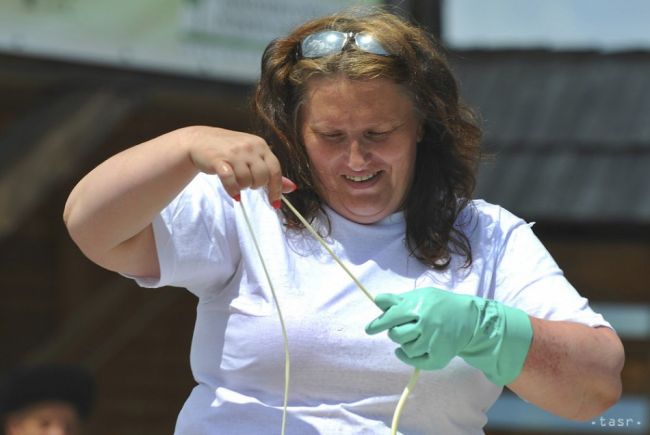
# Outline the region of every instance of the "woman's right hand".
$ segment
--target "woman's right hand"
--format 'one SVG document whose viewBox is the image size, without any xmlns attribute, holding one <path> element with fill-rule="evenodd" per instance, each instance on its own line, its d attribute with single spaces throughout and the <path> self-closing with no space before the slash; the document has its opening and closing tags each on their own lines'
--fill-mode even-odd
<svg viewBox="0 0 650 435">
<path fill-rule="evenodd" d="M 265 140 L 258 136 L 247 133 L 206 126 L 196 126 L 186 130 L 186 142 L 189 152 L 189 156 L 194 166 L 200 171 L 218 176 L 229 195 L 238 201 L 241 189 L 267 187 L 268 191 L 269 202 L 277 209 L 280 205 L 280 195 L 295 190 L 295 184 L 282 175 L 280 163 L 269 147 Z"/>
<path fill-rule="evenodd" d="M 296 185 L 282 177 L 279 162 L 263 139 L 255 135 L 206 126 L 193 126 L 175 130 L 125 150 L 104 161 L 79 181 L 68 197 L 64 212 L 64 220 L 71 236 L 88 258 L 107 269 L 137 276 L 158 276 L 159 267 L 152 227 L 153 218 L 201 171 L 219 176 L 228 194 L 238 200 L 241 189 L 267 187 L 270 204 L 280 207 L 280 193 L 293 191 Z"/>
</svg>

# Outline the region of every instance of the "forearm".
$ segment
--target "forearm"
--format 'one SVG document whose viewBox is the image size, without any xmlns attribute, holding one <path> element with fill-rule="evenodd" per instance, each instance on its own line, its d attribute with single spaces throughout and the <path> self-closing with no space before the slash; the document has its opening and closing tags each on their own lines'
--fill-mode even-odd
<svg viewBox="0 0 650 435">
<path fill-rule="evenodd" d="M 507 387 L 524 399 L 552 413 L 569 419 L 584 420 L 597 416 L 616 402 L 621 395 L 621 386 L 620 373 L 622 369 L 624 358 L 622 345 L 616 334 L 609 328 L 592 328 L 578 323 L 543 320 L 531 317 L 533 329 L 533 340 L 523 369 L 519 377 Z"/>
<path fill-rule="evenodd" d="M 64 220 L 72 238 L 89 258 L 101 264 L 101 257 L 114 248 L 130 239 L 147 228 L 156 214 L 169 203 L 198 172 L 191 160 L 183 137 L 191 130 L 182 129 L 164 135 L 126 150 L 108 159 L 84 177 L 72 191 L 65 206 Z"/>
</svg>

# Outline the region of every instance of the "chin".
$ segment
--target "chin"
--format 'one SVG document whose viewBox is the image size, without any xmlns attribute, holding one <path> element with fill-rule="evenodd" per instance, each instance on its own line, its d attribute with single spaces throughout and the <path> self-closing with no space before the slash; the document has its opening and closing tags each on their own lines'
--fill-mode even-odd
<svg viewBox="0 0 650 435">
<path fill-rule="evenodd" d="M 344 208 L 344 213 L 339 213 L 348 219 L 361 224 L 372 224 L 377 222 L 391 214 L 383 210 L 369 210 L 366 208 L 362 209 Z"/>
<path fill-rule="evenodd" d="M 381 198 L 385 195 L 366 195 L 366 197 L 358 196 L 346 197 L 340 194 L 338 198 L 334 197 L 337 201 L 326 201 L 331 208 L 347 219 L 360 224 L 373 224 L 385 218 L 397 210 L 390 200 L 390 198 Z"/>
</svg>

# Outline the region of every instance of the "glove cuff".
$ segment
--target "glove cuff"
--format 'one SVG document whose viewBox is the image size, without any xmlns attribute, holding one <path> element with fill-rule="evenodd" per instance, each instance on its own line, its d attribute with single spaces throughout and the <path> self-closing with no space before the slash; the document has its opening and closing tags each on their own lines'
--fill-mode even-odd
<svg viewBox="0 0 650 435">
<path fill-rule="evenodd" d="M 498 359 L 497 370 L 499 374 L 498 384 L 506 385 L 514 381 L 520 374 L 524 366 L 530 347 L 533 335 L 533 331 L 530 319 L 527 313 L 519 309 L 499 304 L 503 312 L 503 317 L 505 321 L 503 336 L 498 354 Z"/>
<path fill-rule="evenodd" d="M 501 386 L 509 384 L 517 378 L 521 372 L 528 354 L 533 334 L 532 326 L 528 315 L 522 310 L 504 305 L 494 300 L 483 300 L 479 307 L 479 317 L 477 327 L 471 342 L 458 354 L 469 364 L 481 370 L 491 382 Z"/>
</svg>

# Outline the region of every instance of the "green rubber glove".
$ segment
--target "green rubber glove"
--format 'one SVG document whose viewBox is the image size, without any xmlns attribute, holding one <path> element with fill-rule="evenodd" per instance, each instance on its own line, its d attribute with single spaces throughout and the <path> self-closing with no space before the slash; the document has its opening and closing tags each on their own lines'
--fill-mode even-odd
<svg viewBox="0 0 650 435">
<path fill-rule="evenodd" d="M 469 364 L 483 372 L 489 380 L 498 385 L 506 385 L 514 381 L 521 372 L 529 350 L 533 333 L 530 319 L 526 313 L 518 309 L 506 306 L 499 302 L 474 296 L 457 294 L 431 287 L 417 289 L 401 294 L 378 294 L 374 302 L 385 312 L 366 326 L 366 332 L 373 335 L 388 329 L 389 338 L 400 345 L 395 354 L 404 363 L 425 370 L 443 369 L 456 356 L 460 356 Z"/>
</svg>

